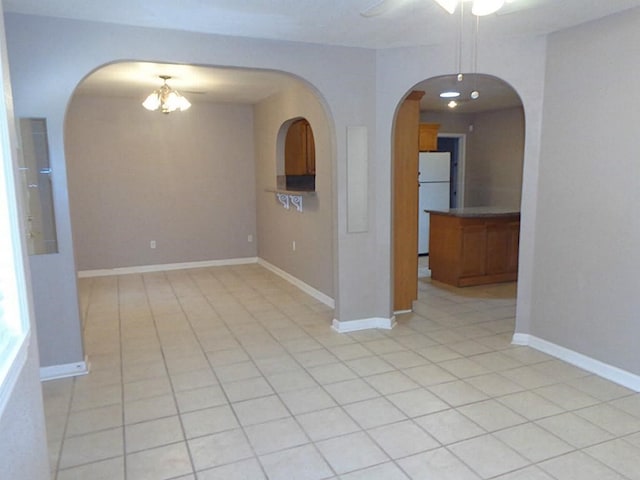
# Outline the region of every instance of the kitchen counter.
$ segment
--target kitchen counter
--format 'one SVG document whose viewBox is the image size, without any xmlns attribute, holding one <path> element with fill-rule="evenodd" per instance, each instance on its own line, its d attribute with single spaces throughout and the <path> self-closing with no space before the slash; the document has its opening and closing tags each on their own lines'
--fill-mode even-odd
<svg viewBox="0 0 640 480">
<path fill-rule="evenodd" d="M 429 264 L 432 279 L 458 287 L 512 281 L 517 280 L 519 231 L 520 227 L 520 212 L 488 207 L 472 207 L 459 209 L 435 210 L 426 210 L 430 215 L 429 254 Z"/>
<path fill-rule="evenodd" d="M 452 216 L 462 218 L 502 217 L 508 217 L 519 216 L 520 212 L 511 208 L 493 207 L 465 207 L 461 208 L 454 208 L 443 210 L 425 210 L 426 213 L 431 213 Z"/>
</svg>

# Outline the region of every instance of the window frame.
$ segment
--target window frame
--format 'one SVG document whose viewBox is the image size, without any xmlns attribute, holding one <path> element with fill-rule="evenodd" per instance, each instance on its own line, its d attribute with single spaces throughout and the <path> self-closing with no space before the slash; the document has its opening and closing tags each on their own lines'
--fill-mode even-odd
<svg viewBox="0 0 640 480">
<path fill-rule="evenodd" d="M 19 188 L 15 174 L 18 170 L 17 157 L 20 153 L 18 149 L 13 150 L 13 146 L 17 146 L 16 126 L 9 121 L 13 118 L 12 111 L 7 104 L 7 96 L 4 90 L 9 81 L 3 74 L 3 95 L 0 95 L 0 342 L 0 416 L 2 416 L 27 359 L 27 352 L 30 338 L 31 316 L 26 267 L 25 244 L 22 233 L 21 210 L 17 194 Z M 0 73 L 4 73 L 4 68 L 0 68 Z"/>
</svg>

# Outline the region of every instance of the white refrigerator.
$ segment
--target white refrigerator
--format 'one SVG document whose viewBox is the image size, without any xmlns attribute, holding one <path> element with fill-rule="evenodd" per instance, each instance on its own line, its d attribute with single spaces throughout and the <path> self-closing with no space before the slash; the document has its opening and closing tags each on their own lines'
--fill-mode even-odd
<svg viewBox="0 0 640 480">
<path fill-rule="evenodd" d="M 450 208 L 450 165 L 451 161 L 449 152 L 424 152 L 419 154 L 419 221 L 418 228 L 419 232 L 418 245 L 418 254 L 423 255 L 429 253 L 429 214 L 425 213 L 424 210 L 434 209 L 438 210 Z"/>
</svg>

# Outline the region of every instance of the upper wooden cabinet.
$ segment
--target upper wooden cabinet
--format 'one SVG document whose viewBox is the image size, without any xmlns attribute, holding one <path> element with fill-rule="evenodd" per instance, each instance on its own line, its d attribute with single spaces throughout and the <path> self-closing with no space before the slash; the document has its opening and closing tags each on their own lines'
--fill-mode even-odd
<svg viewBox="0 0 640 480">
<path fill-rule="evenodd" d="M 293 122 L 288 129 L 285 141 L 285 175 L 315 175 L 315 146 L 313 133 L 309 122 L 305 119 L 300 119 Z"/>
<path fill-rule="evenodd" d="M 437 137 L 440 125 L 431 123 L 421 123 L 419 126 L 419 151 L 437 151 Z"/>
</svg>

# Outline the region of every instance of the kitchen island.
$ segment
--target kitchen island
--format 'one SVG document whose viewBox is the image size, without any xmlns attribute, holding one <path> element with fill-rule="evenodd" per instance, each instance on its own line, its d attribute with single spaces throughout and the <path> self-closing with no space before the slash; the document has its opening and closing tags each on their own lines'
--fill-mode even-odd
<svg viewBox="0 0 640 480">
<path fill-rule="evenodd" d="M 466 207 L 466 208 L 442 210 L 424 210 L 430 217 L 429 248 L 429 265 L 432 279 L 458 287 L 513 281 L 517 280 L 520 213 L 511 209 L 488 207 Z"/>
</svg>

